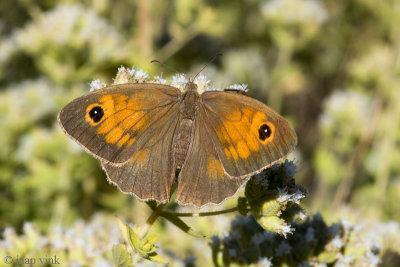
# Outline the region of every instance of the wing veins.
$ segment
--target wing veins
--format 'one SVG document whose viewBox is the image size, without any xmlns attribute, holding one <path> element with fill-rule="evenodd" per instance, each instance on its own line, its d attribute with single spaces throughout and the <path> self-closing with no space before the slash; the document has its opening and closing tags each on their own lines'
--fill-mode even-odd
<svg viewBox="0 0 400 267">
<path fill-rule="evenodd" d="M 135 124 L 130 127 L 127 131 L 131 131 L 132 128 L 141 120 L 146 116 L 148 116 L 151 114 L 149 113 L 145 113 L 137 122 L 136 120 Z M 159 119 L 153 122 L 152 123 L 152 124 L 156 123 L 166 116 L 168 112 L 172 109 L 172 105 L 167 111 L 167 112 L 162 115 Z M 98 154 L 105 146 L 106 148 L 106 143 L 103 143 L 97 151 Z M 115 126 L 117 127 L 127 119 L 131 116 L 129 115 L 126 117 Z M 114 155 L 119 154 L 122 149 L 125 149 L 121 146 L 114 154 Z M 138 138 L 139 138 L 143 135 L 143 131 L 136 136 Z M 124 137 L 122 136 L 114 143 L 116 143 L 122 139 Z M 112 128 L 110 131 L 105 134 L 105 135 L 112 131 Z M 161 106 L 159 107 L 155 108 L 157 109 L 163 107 Z M 91 141 L 94 139 L 92 138 L 90 141 Z"/>
<path fill-rule="evenodd" d="M 268 146 L 266 146 L 260 142 L 256 135 L 253 133 L 251 134 L 254 136 L 257 141 L 260 147 L 263 148 L 268 149 L 269 155 L 274 155 L 274 153 L 271 153 L 271 148 Z M 230 137 L 229 133 L 226 128 L 222 121 L 223 120 L 220 120 L 218 115 L 213 109 L 209 108 L 207 109 L 214 113 L 216 118 L 219 119 L 222 124 L 223 125 L 226 132 L 229 136 Z M 233 125 L 242 138 L 243 141 L 245 141 L 244 137 L 234 124 Z M 243 117 L 243 112 L 240 108 L 241 116 L 242 119 Z M 279 152 L 275 143 L 274 142 L 275 150 Z M 267 158 L 268 160 L 268 154 L 264 153 L 267 151 L 263 151 L 264 154 Z M 227 119 L 230 121 L 239 121 L 237 120 L 231 120 Z M 247 142 L 244 142 L 248 148 Z M 235 148 L 235 149 L 237 153 L 236 146 Z M 286 147 L 288 147 L 287 145 L 286 143 Z"/>
<path fill-rule="evenodd" d="M 222 122 L 223 127 L 225 130 L 230 139 L 233 146 L 237 154 L 238 154 L 236 146 L 233 141 L 231 136 L 229 134 L 224 124 Z M 212 141 L 213 145 L 215 151 L 218 156 L 219 159 L 221 160 L 220 156 L 219 156 L 217 151 L 216 148 L 214 141 Z M 235 165 L 238 170 L 239 168 L 239 167 L 235 160 Z M 218 119 L 218 117 L 216 113 L 215 112 L 211 112 L 215 114 L 215 116 L 214 117 Z M 213 127 L 211 127 L 217 137 L 216 131 Z M 205 125 L 209 132 L 211 130 L 207 127 L 207 124 L 205 124 Z M 222 165 L 223 167 L 226 173 L 227 173 L 225 168 L 222 163 Z M 204 109 L 204 115 L 205 113 L 208 118 L 208 116 Z M 208 132 L 209 136 L 210 138 L 210 133 Z M 213 140 L 212 139 L 212 138 L 209 139 Z M 204 106 L 203 108 L 205 109 Z"/>
</svg>

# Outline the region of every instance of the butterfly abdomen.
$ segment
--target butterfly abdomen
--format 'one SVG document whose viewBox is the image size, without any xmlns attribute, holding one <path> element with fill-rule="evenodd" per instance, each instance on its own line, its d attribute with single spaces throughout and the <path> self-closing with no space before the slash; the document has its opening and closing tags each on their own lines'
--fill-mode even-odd
<svg viewBox="0 0 400 267">
<path fill-rule="evenodd" d="M 180 117 L 177 131 L 176 132 L 174 140 L 174 151 L 176 166 L 180 168 L 183 164 L 187 156 L 192 137 L 193 128 L 194 124 L 194 120 L 198 111 L 198 105 L 199 95 L 196 90 L 191 90 L 196 89 L 195 84 L 192 84 L 193 89 L 190 84 L 189 84 L 186 92 L 182 96 L 182 103 L 180 113 Z"/>
<path fill-rule="evenodd" d="M 174 143 L 174 153 L 175 157 L 176 167 L 181 168 L 186 158 L 189 148 L 192 136 L 193 122 L 193 120 L 187 119 L 182 119 L 179 124 L 175 138 Z"/>
</svg>

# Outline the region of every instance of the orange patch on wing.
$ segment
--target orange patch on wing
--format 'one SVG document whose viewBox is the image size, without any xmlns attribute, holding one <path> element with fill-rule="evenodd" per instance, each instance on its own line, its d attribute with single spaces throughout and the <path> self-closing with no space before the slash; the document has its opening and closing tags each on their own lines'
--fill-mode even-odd
<svg viewBox="0 0 400 267">
<path fill-rule="evenodd" d="M 117 94 L 115 96 L 114 94 L 115 102 L 118 104 L 122 102 L 125 102 L 125 105 L 127 100 L 128 100 L 128 96 L 127 95 Z"/>
<path fill-rule="evenodd" d="M 224 173 L 224 171 L 222 165 L 220 161 L 214 158 L 209 158 L 207 161 L 207 171 L 208 177 L 212 178 L 216 178 L 221 177 Z"/>
<path fill-rule="evenodd" d="M 258 111 L 253 115 L 252 120 L 251 129 L 256 129 L 258 132 L 258 129 L 266 119 L 267 117 L 263 112 L 259 111 Z"/>
<path fill-rule="evenodd" d="M 250 155 L 250 151 L 248 147 L 244 141 L 239 141 L 237 144 L 236 148 L 240 158 L 244 158 L 245 159 L 249 157 Z"/>
<path fill-rule="evenodd" d="M 116 112 L 124 110 L 126 110 L 126 102 L 119 102 L 121 103 L 116 103 L 116 105 L 114 107 L 114 111 Z"/>
<path fill-rule="evenodd" d="M 150 100 L 152 99 L 142 93 L 135 93 L 127 102 L 127 108 L 132 109 L 130 110 L 138 111 L 144 109 L 145 107 L 149 107 L 154 106 L 158 104 L 153 101 Z"/>
<path fill-rule="evenodd" d="M 237 152 L 233 146 L 231 146 L 230 145 L 229 150 L 231 154 L 235 160 L 238 160 L 239 157 Z"/>
<path fill-rule="evenodd" d="M 229 160 L 232 156 L 232 155 L 229 149 L 225 147 L 224 150 L 225 155 L 228 157 Z"/>
<path fill-rule="evenodd" d="M 124 130 L 128 129 L 124 125 L 125 121 L 129 120 L 128 118 L 134 114 L 134 112 L 130 110 L 126 109 L 127 105 L 126 101 L 129 97 L 125 95 L 105 95 L 98 100 L 103 103 L 104 111 L 105 109 L 105 119 L 103 123 L 99 127 L 97 134 L 106 134 L 112 130 L 116 127 L 122 128 Z"/>
<path fill-rule="evenodd" d="M 226 143 L 230 143 L 231 141 L 224 127 L 221 127 L 217 133 L 218 136 L 221 142 L 221 143 L 226 144 Z"/>
<path fill-rule="evenodd" d="M 229 120 L 223 120 L 223 126 L 216 132 L 221 142 L 225 145 L 224 152 L 227 157 L 236 160 L 240 158 L 246 159 L 251 156 L 252 151 L 260 151 L 261 143 L 264 144 L 272 140 L 275 129 L 274 125 L 269 122 L 265 122 L 268 116 L 263 112 L 253 108 L 247 108 L 247 107 L 240 110 L 235 110 L 225 118 Z M 271 129 L 272 133 L 271 136 L 264 141 L 258 139 L 259 133 L 259 129 L 263 124 L 267 124 Z"/>
<path fill-rule="evenodd" d="M 252 119 L 253 117 L 254 110 L 250 108 L 243 108 L 242 111 L 244 118 L 246 118 L 248 121 Z"/>
<path fill-rule="evenodd" d="M 118 142 L 118 141 L 121 137 L 123 133 L 123 130 L 119 127 L 115 127 L 106 135 L 105 139 L 107 143 L 114 143 Z"/>
<path fill-rule="evenodd" d="M 224 123 L 225 129 L 230 138 L 229 137 L 228 142 L 231 143 L 232 141 L 236 143 L 237 142 L 242 139 L 242 137 L 240 133 L 236 128 L 234 123 L 227 121 L 222 122 Z"/>
<path fill-rule="evenodd" d="M 236 129 L 236 131 L 240 134 L 240 138 L 238 139 L 243 139 L 246 134 L 248 133 L 249 129 L 248 124 L 247 126 L 245 122 L 238 121 L 240 122 L 235 122 L 234 125 Z"/>
<path fill-rule="evenodd" d="M 107 143 L 115 143 L 119 146 L 130 146 L 135 142 L 136 138 L 132 137 L 133 133 L 125 133 L 130 130 L 134 132 L 138 129 L 146 125 L 146 120 L 142 118 L 146 113 L 143 111 L 133 111 L 140 109 L 141 106 L 137 99 L 129 99 L 128 95 L 120 94 L 105 94 L 99 100 L 99 102 L 88 106 L 85 120 L 87 121 L 93 126 L 100 124 L 97 130 L 97 134 L 106 135 L 105 139 Z M 98 122 L 95 124 L 89 115 L 89 111 L 95 106 L 100 106 L 104 112 L 104 117 Z"/>
<path fill-rule="evenodd" d="M 129 134 L 126 134 L 118 141 L 117 146 L 121 147 L 123 145 L 129 140 L 130 136 Z"/>
<path fill-rule="evenodd" d="M 129 118 L 124 119 L 121 123 L 120 126 L 122 128 L 126 130 L 130 130 L 135 124 L 136 123 L 144 116 L 145 112 L 141 111 L 129 111 L 130 113 Z M 142 120 L 144 120 L 143 118 Z M 136 128 L 135 126 L 134 128 Z"/>
<path fill-rule="evenodd" d="M 134 125 L 131 129 L 132 131 L 136 131 L 142 128 L 142 127 L 147 125 L 147 120 L 143 118 L 142 118 L 138 120 L 137 120 Z"/>
<path fill-rule="evenodd" d="M 251 121 L 253 120 L 254 114 L 253 110 L 249 108 L 243 108 L 243 114 L 244 114 L 241 121 L 240 122 L 236 122 L 235 124 L 238 130 L 242 135 L 247 146 L 251 151 L 259 151 L 260 149 L 260 145 L 258 141 L 257 140 L 256 136 L 258 136 L 258 130 L 253 130 Z M 256 116 L 260 117 L 260 114 Z"/>
<path fill-rule="evenodd" d="M 129 110 L 120 110 L 122 111 L 118 111 L 115 115 L 113 115 L 115 123 L 117 124 L 120 123 L 122 124 L 127 118 L 133 114 L 133 112 Z M 118 126 L 120 126 L 119 124 Z"/>
<path fill-rule="evenodd" d="M 236 109 L 231 113 L 229 114 L 225 117 L 229 120 L 236 121 L 240 121 L 242 117 L 242 111 L 241 113 L 240 109 Z"/>
<path fill-rule="evenodd" d="M 246 143 L 248 146 L 250 150 L 254 151 L 258 151 L 260 148 L 258 141 L 255 139 L 254 135 L 249 133 L 249 134 L 246 135 Z"/>
<path fill-rule="evenodd" d="M 135 142 L 136 138 L 134 137 L 130 138 L 129 140 L 126 144 L 126 146 L 130 146 Z"/>
<path fill-rule="evenodd" d="M 114 103 L 113 96 L 111 95 L 103 95 L 99 100 L 102 104 L 101 106 L 103 107 L 106 116 L 110 116 L 109 115 L 114 113 Z"/>
<path fill-rule="evenodd" d="M 98 134 L 106 134 L 110 132 L 116 125 L 115 121 L 113 117 L 108 117 L 99 127 L 97 131 Z"/>
</svg>

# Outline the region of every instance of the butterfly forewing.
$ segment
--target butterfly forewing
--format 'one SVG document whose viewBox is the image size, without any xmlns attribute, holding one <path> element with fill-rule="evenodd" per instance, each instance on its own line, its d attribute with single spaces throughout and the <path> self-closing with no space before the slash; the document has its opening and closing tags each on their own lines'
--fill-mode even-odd
<svg viewBox="0 0 400 267">
<path fill-rule="evenodd" d="M 131 159 L 134 153 L 140 149 L 149 139 L 148 136 L 159 130 L 160 121 L 171 121 L 180 119 L 176 112 L 181 93 L 177 88 L 164 85 L 147 83 L 149 84 L 127 84 L 108 87 L 102 90 L 96 91 L 80 98 L 76 99 L 63 108 L 59 115 L 59 121 L 65 132 L 92 154 L 96 157 L 111 164 L 119 165 L 124 163 Z"/>
<path fill-rule="evenodd" d="M 293 150 L 296 144 L 297 140 L 295 133 L 285 120 L 278 114 L 265 105 L 258 101 L 243 95 L 232 93 L 231 92 L 206 92 L 202 94 L 201 99 L 200 117 L 204 117 L 207 122 L 205 126 L 225 171 L 230 175 L 236 177 L 245 177 L 258 172 L 284 157 Z"/>
</svg>

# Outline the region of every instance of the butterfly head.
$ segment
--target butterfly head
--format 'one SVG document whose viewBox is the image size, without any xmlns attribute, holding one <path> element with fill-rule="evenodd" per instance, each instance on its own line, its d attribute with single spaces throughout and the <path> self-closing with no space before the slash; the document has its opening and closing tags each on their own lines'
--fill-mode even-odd
<svg viewBox="0 0 400 267">
<path fill-rule="evenodd" d="M 185 87 L 184 91 L 187 92 L 193 91 L 197 92 L 198 91 L 198 87 L 197 84 L 194 83 L 194 80 L 193 82 L 190 78 L 189 80 L 185 86 Z"/>
</svg>

